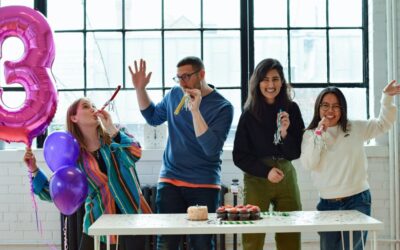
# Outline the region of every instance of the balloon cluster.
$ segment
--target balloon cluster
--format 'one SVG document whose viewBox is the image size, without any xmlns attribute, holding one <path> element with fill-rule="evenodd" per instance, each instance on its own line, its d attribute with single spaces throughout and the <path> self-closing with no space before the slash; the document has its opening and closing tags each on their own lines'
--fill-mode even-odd
<svg viewBox="0 0 400 250">
<path fill-rule="evenodd" d="M 77 141 L 69 132 L 61 131 L 57 131 L 50 134 L 46 139 L 44 145 L 44 157 L 48 166 L 54 173 L 50 181 L 50 194 L 52 199 L 59 211 L 65 215 L 71 215 L 78 209 L 85 200 L 88 192 L 88 186 L 86 176 L 76 165 L 79 155 L 79 145 Z"/>
</svg>

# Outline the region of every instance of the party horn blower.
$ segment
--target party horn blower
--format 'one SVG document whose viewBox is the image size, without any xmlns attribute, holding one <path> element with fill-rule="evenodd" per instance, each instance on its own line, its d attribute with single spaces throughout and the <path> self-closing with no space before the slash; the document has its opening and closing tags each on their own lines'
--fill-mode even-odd
<svg viewBox="0 0 400 250">
<path fill-rule="evenodd" d="M 314 133 L 316 134 L 314 135 L 321 136 L 322 135 L 323 127 L 323 125 L 320 126 L 320 127 L 316 129 Z"/>
<path fill-rule="evenodd" d="M 185 102 L 188 97 L 188 95 L 186 94 L 184 94 L 181 100 L 176 108 L 174 112 L 174 115 L 178 115 L 182 109 L 184 104 L 185 104 Z"/>
<path fill-rule="evenodd" d="M 101 111 L 103 111 L 114 99 L 118 93 L 121 88 L 121 85 L 118 85 L 116 89 L 110 99 L 106 102 L 105 103 L 100 110 Z"/>
</svg>

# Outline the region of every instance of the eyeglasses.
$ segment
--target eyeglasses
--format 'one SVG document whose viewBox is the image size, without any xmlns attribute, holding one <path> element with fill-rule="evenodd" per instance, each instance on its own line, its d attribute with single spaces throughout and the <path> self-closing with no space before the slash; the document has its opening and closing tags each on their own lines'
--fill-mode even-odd
<svg viewBox="0 0 400 250">
<path fill-rule="evenodd" d="M 182 76 L 176 75 L 176 76 L 172 78 L 176 83 L 180 83 L 181 80 L 186 83 L 187 82 L 190 80 L 191 76 L 201 71 L 199 70 L 196 71 L 192 73 L 188 74 L 185 74 L 187 73 L 180 75 Z"/>
<path fill-rule="evenodd" d="M 327 103 L 321 103 L 320 106 L 321 110 L 326 111 L 328 111 L 331 107 L 333 111 L 337 112 L 341 110 L 343 108 L 339 105 L 331 105 Z"/>
</svg>

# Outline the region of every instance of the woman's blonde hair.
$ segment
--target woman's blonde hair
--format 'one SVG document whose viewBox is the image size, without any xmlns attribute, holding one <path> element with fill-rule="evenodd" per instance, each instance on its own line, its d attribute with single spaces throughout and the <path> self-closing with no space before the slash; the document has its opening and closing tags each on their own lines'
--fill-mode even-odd
<svg viewBox="0 0 400 250">
<path fill-rule="evenodd" d="M 83 152 L 85 152 L 89 153 L 89 152 L 85 143 L 84 142 L 84 137 L 78 125 L 72 121 L 71 117 L 75 115 L 76 115 L 79 104 L 84 100 L 88 100 L 89 102 L 91 101 L 87 98 L 82 97 L 74 101 L 69 107 L 67 111 L 66 120 L 66 125 L 68 132 L 70 132 L 75 138 L 78 142 L 80 146 L 81 156 Z M 103 142 L 103 143 L 107 144 L 111 144 L 111 140 L 110 136 L 106 133 L 104 128 L 100 122 L 97 128 L 99 136 Z"/>
</svg>

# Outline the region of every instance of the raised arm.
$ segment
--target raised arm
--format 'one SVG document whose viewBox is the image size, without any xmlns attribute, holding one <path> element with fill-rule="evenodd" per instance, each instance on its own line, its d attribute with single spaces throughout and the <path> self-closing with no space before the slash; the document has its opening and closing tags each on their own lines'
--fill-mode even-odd
<svg viewBox="0 0 400 250">
<path fill-rule="evenodd" d="M 149 72 L 146 76 L 146 61 L 142 59 L 140 59 L 140 61 L 139 70 L 136 59 L 134 62 L 134 69 L 130 66 L 129 65 L 129 70 L 132 78 L 132 82 L 134 87 L 136 91 L 138 102 L 140 110 L 144 110 L 150 106 L 151 100 L 146 90 L 146 87 L 150 80 L 152 72 Z"/>
<path fill-rule="evenodd" d="M 397 84 L 396 80 L 393 80 L 384 87 L 381 101 L 381 105 L 380 112 L 378 117 L 369 119 L 366 125 L 364 134 L 364 140 L 368 140 L 386 132 L 391 128 L 394 123 L 396 119 L 397 112 L 397 108 L 393 101 L 393 97 L 400 94 L 400 85 Z"/>
<path fill-rule="evenodd" d="M 392 96 L 399 95 L 400 93 L 400 85 L 396 83 L 398 82 L 395 80 L 393 80 L 385 86 L 383 90 L 383 93 L 388 94 L 386 95 Z"/>
</svg>

